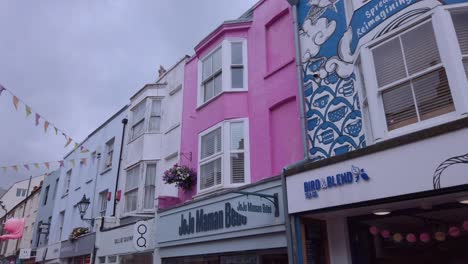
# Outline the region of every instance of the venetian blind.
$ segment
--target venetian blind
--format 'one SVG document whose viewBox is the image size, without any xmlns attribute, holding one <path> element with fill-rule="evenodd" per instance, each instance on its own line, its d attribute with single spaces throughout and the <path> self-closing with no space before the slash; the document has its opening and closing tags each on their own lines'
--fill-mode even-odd
<svg viewBox="0 0 468 264">
<path fill-rule="evenodd" d="M 461 51 L 463 55 L 463 62 L 465 70 L 467 76 L 468 78 L 468 10 L 463 10 L 465 11 L 461 11 L 453 13 L 452 16 L 454 25 Z"/>
<path fill-rule="evenodd" d="M 244 137 L 244 128 L 243 123 L 240 122 L 230 123 L 231 152 L 230 156 L 231 170 L 231 183 L 245 183 L 245 172 Z"/>
</svg>

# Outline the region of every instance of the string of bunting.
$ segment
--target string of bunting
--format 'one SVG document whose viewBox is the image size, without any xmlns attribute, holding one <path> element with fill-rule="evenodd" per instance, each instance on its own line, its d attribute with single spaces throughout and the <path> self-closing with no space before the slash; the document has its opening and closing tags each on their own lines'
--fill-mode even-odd
<svg viewBox="0 0 468 264">
<path fill-rule="evenodd" d="M 88 162 L 88 158 L 79 158 L 77 159 L 70 159 L 66 161 L 65 160 L 53 161 L 41 162 L 35 163 L 21 164 L 4 166 L 0 166 L 3 170 L 3 172 L 7 172 L 9 170 L 16 171 L 14 172 L 19 172 L 20 170 L 25 171 L 29 171 L 33 169 L 38 169 L 45 168 L 45 169 L 50 171 L 51 167 L 55 167 L 58 165 L 59 168 L 65 167 L 65 162 L 69 163 L 71 167 L 75 167 L 76 163 L 79 162 L 80 166 L 87 166 Z"/>
<path fill-rule="evenodd" d="M 64 147 L 68 147 L 74 143 L 75 149 L 79 147 L 79 143 L 74 140 L 66 133 L 61 129 L 60 129 L 55 125 L 49 121 L 42 115 L 36 112 L 34 114 L 35 126 L 38 127 L 42 121 L 44 133 L 47 133 L 51 128 L 55 132 L 55 136 L 60 134 L 65 137 L 65 143 Z M 31 107 L 18 97 L 9 90 L 4 87 L 4 86 L 0 84 L 0 97 L 4 91 L 11 95 L 12 99 L 13 106 L 17 112 L 21 104 L 24 108 L 26 117 L 28 118 L 32 115 L 33 111 Z M 90 151 L 82 145 L 80 148 L 82 154 Z"/>
</svg>

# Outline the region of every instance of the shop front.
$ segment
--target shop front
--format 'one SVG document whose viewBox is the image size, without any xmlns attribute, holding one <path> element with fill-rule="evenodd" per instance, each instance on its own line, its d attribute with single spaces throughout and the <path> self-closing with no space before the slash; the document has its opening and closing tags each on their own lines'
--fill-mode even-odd
<svg viewBox="0 0 468 264">
<path fill-rule="evenodd" d="M 61 243 L 60 256 L 61 263 L 74 264 L 90 264 L 92 256 L 94 249 L 96 235 L 95 233 L 91 233 L 79 237 L 73 240 L 68 240 Z"/>
<path fill-rule="evenodd" d="M 313 163 L 303 164 L 286 171 L 288 211 L 294 218 L 292 225 L 293 243 L 296 250 L 296 263 L 319 263 L 343 264 L 352 263 L 367 264 L 454 263 L 468 263 L 468 253 L 465 249 L 468 242 L 468 140 L 468 131 L 465 119 L 402 137 L 393 139 L 350 153 Z"/>
<path fill-rule="evenodd" d="M 153 254 L 155 246 L 154 223 L 154 217 L 153 219 L 129 224 L 101 230 L 97 233 L 96 242 L 98 246 L 96 253 L 96 263 L 115 263 L 128 264 L 132 263 L 147 264 L 153 263 Z"/>
<path fill-rule="evenodd" d="M 52 244 L 45 247 L 37 248 L 36 253 L 36 257 L 35 259 L 36 263 L 55 264 L 59 264 L 60 252 L 61 244 L 60 242 Z"/>
<path fill-rule="evenodd" d="M 156 235 L 158 246 L 157 254 L 162 260 L 163 264 L 233 263 L 260 263 L 265 264 L 274 263 L 282 264 L 287 262 L 287 245 L 282 200 L 281 181 L 277 178 L 272 178 L 240 189 L 230 190 L 204 197 L 199 197 L 180 206 L 159 212 Z"/>
</svg>

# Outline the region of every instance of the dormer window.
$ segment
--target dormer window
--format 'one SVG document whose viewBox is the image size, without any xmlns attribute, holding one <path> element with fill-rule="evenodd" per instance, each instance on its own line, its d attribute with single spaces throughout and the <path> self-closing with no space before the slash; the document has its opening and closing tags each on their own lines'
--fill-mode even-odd
<svg viewBox="0 0 468 264">
<path fill-rule="evenodd" d="M 246 74 L 247 60 L 247 54 L 246 41 L 243 39 L 231 39 L 229 40 L 225 40 L 218 46 L 200 60 L 199 65 L 199 77 L 200 83 L 199 87 L 198 104 L 200 106 L 208 102 L 223 92 L 230 92 L 247 91 L 247 78 Z"/>
</svg>

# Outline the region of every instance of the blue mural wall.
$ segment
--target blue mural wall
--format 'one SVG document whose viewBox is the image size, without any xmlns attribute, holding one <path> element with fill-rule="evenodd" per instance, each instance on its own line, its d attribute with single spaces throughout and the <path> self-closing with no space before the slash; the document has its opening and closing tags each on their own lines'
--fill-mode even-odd
<svg viewBox="0 0 468 264">
<path fill-rule="evenodd" d="M 309 157 L 313 160 L 319 160 L 346 153 L 366 146 L 366 140 L 363 127 L 363 121 L 358 91 L 354 62 L 362 44 L 379 37 L 402 25 L 408 20 L 420 15 L 441 4 L 453 4 L 463 2 L 468 2 L 468 0 L 375 0 L 367 1 L 354 11 L 347 23 L 345 6 L 352 8 L 351 0 L 300 0 L 298 7 L 299 30 L 303 71 L 304 92 L 307 123 L 306 127 L 309 147 Z"/>
</svg>

